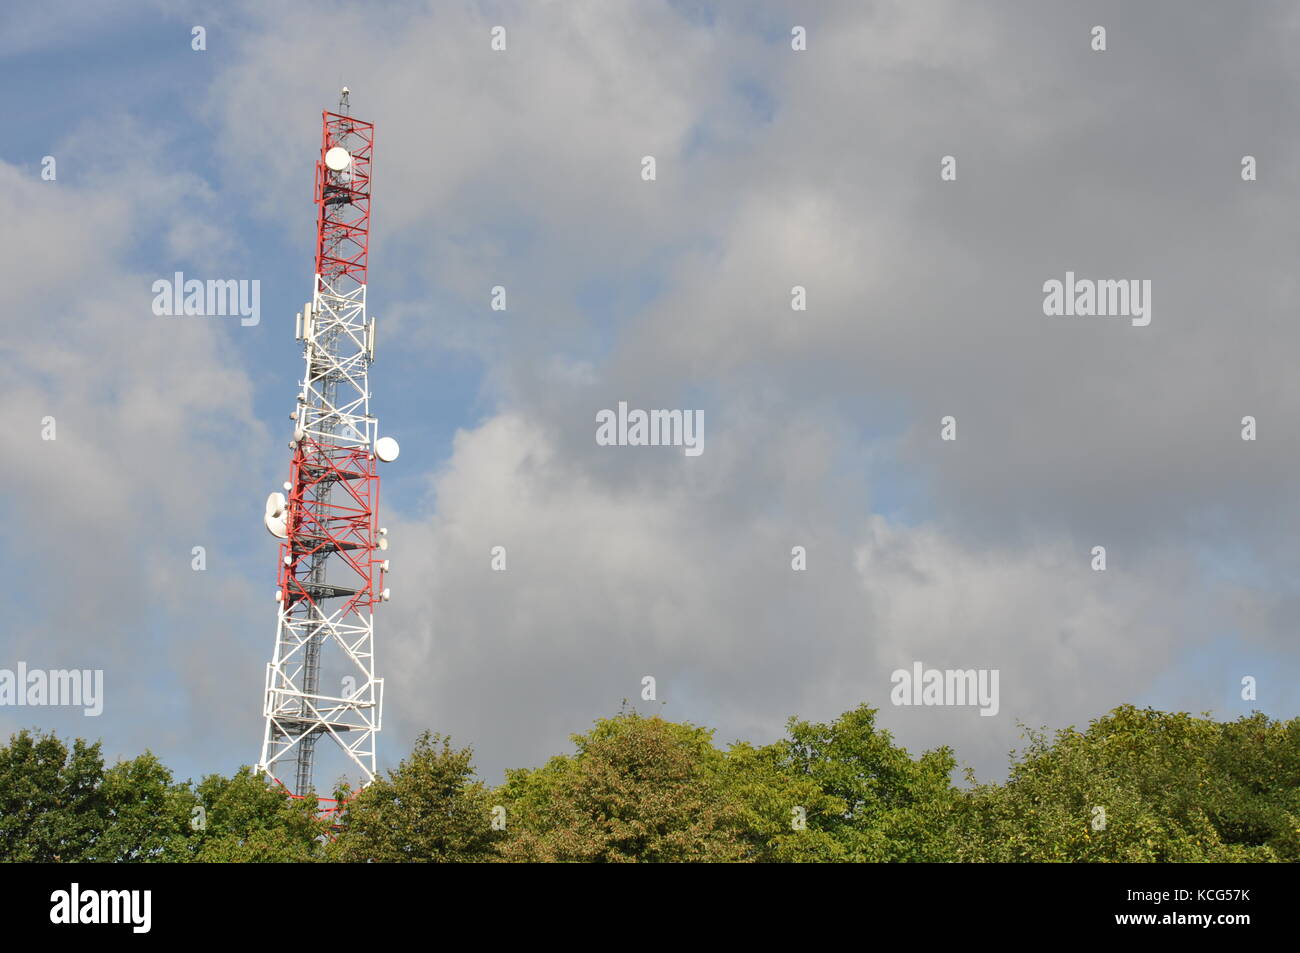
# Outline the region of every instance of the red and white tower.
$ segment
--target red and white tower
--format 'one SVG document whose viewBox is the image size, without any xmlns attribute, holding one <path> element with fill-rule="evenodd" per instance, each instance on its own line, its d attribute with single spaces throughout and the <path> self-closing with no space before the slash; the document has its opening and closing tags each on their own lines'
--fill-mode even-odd
<svg viewBox="0 0 1300 953">
<path fill-rule="evenodd" d="M 374 607 L 387 599 L 387 531 L 378 524 L 379 478 L 377 463 L 395 460 L 399 448 L 391 437 L 378 437 L 376 420 L 369 412 L 368 370 L 374 358 L 375 323 L 367 313 L 367 271 L 374 125 L 350 117 L 346 87 L 337 112 L 324 112 L 320 155 L 316 167 L 317 240 L 313 299 L 297 317 L 296 337 L 303 342 L 305 366 L 295 409 L 290 477 L 283 494 L 273 492 L 267 502 L 266 528 L 281 539 L 276 642 L 265 685 L 265 730 L 259 769 L 300 797 L 312 793 L 316 743 L 329 737 L 345 755 L 345 771 L 359 769 L 363 786 L 374 778 L 377 736 L 381 727 L 383 680 L 375 676 Z"/>
</svg>

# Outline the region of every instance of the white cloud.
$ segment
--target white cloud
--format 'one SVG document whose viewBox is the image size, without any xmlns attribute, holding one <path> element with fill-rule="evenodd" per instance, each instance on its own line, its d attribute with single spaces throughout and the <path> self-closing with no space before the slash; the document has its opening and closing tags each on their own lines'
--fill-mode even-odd
<svg viewBox="0 0 1300 953">
<path fill-rule="evenodd" d="M 237 597 L 244 568 L 227 559 L 228 520 L 243 509 L 255 533 L 262 453 L 245 449 L 267 444 L 269 437 L 252 412 L 251 384 L 219 318 L 154 316 L 151 273 L 132 263 L 140 238 L 162 226 L 199 231 L 210 227 L 183 197 L 194 193 L 194 176 L 170 171 L 154 159 L 107 155 L 106 164 L 79 184 L 43 181 L 0 162 L 0 188 L 9 200 L 8 226 L 0 235 L 0 255 L 6 262 L 6 320 L 0 327 L 0 348 L 7 370 L 0 378 L 0 395 L 10 426 L 3 480 L 10 516 L 3 562 L 22 583 L 23 597 L 12 604 L 4 653 L 35 666 L 104 668 L 107 699 L 102 721 L 72 727 L 79 734 L 103 733 L 125 748 L 192 743 L 193 733 L 179 728 L 201 703 L 205 679 L 218 681 L 235 669 L 250 682 L 248 710 L 255 709 L 260 664 L 241 665 L 239 645 L 250 651 L 240 619 L 248 601 Z M 188 724 L 220 739 L 233 719 L 227 712 L 215 726 L 210 713 Z M 214 663 L 178 682 L 170 669 L 198 656 Z M 198 544 L 208 548 L 208 571 L 191 571 L 191 549 Z M 43 418 L 54 417 L 56 439 L 42 440 Z M 166 711 L 173 733 L 160 736 L 157 713 Z M 8 712 L 5 725 L 17 728 L 30 713 Z M 59 154 L 77 155 L 76 137 Z M 268 596 L 266 609 L 268 645 L 272 612 Z"/>
</svg>

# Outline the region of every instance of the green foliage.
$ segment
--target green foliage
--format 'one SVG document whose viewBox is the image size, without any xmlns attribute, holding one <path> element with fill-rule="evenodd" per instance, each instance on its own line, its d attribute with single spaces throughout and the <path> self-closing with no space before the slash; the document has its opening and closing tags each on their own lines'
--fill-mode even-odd
<svg viewBox="0 0 1300 953">
<path fill-rule="evenodd" d="M 99 743 L 90 744 L 78 739 L 71 750 L 51 733 L 35 737 L 24 730 L 11 738 L 10 744 L 0 750 L 0 861 L 69 862 L 88 860 L 105 821 L 100 788 L 104 772 Z"/>
<path fill-rule="evenodd" d="M 1029 732 L 1029 746 L 1014 763 L 1007 784 L 976 787 L 966 799 L 963 824 L 965 838 L 958 856 L 965 860 L 1059 862 L 1168 862 L 1297 860 L 1300 807 L 1300 719 L 1278 724 L 1259 714 L 1228 723 L 1125 706 L 1093 721 L 1086 732 L 1065 728 L 1050 745 L 1043 733 Z"/>
<path fill-rule="evenodd" d="M 955 848 L 952 826 L 960 799 L 949 779 L 956 763 L 946 747 L 931 751 L 914 760 L 904 748 L 895 746 L 888 732 L 875 728 L 876 710 L 863 705 L 826 725 L 790 719 L 787 738 L 754 754 L 768 764 L 769 776 L 785 785 L 782 798 L 805 797 L 805 801 L 785 801 L 784 830 L 770 838 L 759 852 L 762 859 L 780 860 L 799 859 L 862 861 L 941 861 L 951 859 Z M 804 806 L 807 816 L 807 831 L 790 831 L 790 804 Z M 738 745 L 732 755 L 750 758 L 748 751 Z M 767 814 L 767 831 L 775 816 Z M 769 812 L 777 805 L 768 801 Z"/>
<path fill-rule="evenodd" d="M 491 829 L 491 800 L 486 786 L 473 780 L 472 749 L 455 750 L 447 738 L 425 732 L 420 736 L 410 757 L 386 778 L 377 779 L 348 805 L 344 828 L 329 849 L 330 858 L 343 861 L 406 862 L 474 862 L 498 859 L 492 843 L 500 836 Z"/>
<path fill-rule="evenodd" d="M 229 779 L 213 775 L 193 789 L 188 782 L 175 783 L 170 772 L 149 752 L 105 770 L 99 744 L 76 740 L 70 749 L 52 734 L 36 736 L 22 730 L 0 749 L 0 860 L 51 862 L 225 861 L 301 861 L 319 858 L 323 826 L 314 819 L 314 801 L 292 801 L 246 769 Z M 206 824 L 193 823 L 201 815 Z"/>
<path fill-rule="evenodd" d="M 845 815 L 849 811 L 846 802 L 825 792 L 815 779 L 790 771 L 784 742 L 758 748 L 739 742 L 727 752 L 727 776 L 729 791 L 739 813 L 739 825 L 747 846 L 746 858 L 761 862 L 828 862 L 845 860 L 848 854 L 844 846 L 829 829 L 834 819 Z M 802 809 L 803 830 L 795 827 L 796 809 Z"/>
<path fill-rule="evenodd" d="M 1300 862 L 1300 718 L 1276 723 L 1259 712 L 1219 726 L 1220 732 L 1210 758 L 1212 774 L 1206 786 L 1207 796 L 1205 812 L 1223 839 L 1228 843 L 1269 849 L 1283 862 Z"/>
<path fill-rule="evenodd" d="M 992 862 L 1300 861 L 1300 718 L 1280 723 L 1258 713 L 1229 722 L 1123 706 L 1092 722 L 1084 732 L 1068 727 L 1051 738 L 1030 730 L 1005 783 L 956 788 L 950 780 L 956 762 L 947 747 L 913 757 L 876 724 L 876 711 L 864 705 L 827 724 L 790 720 L 787 737 L 763 747 L 740 743 L 719 751 L 709 729 L 629 712 L 604 720 L 574 739 L 576 750 L 534 770 L 513 770 L 494 792 L 473 777 L 472 752 L 426 731 L 400 766 L 356 796 L 332 830 L 311 799 L 291 799 L 249 769 L 181 783 L 149 752 L 105 769 L 99 744 L 19 731 L 0 750 L 0 861 L 76 862 L 543 861 L 628 862 L 734 861 L 765 862 L 985 861 Z M 494 808 L 504 808 L 505 830 L 493 829 Z"/>
<path fill-rule="evenodd" d="M 725 756 L 711 745 L 711 730 L 629 712 L 598 721 L 590 733 L 573 736 L 577 754 L 554 757 L 542 769 L 510 771 L 498 795 L 506 809 L 508 838 L 501 847 L 503 857 L 513 861 L 658 862 L 745 860 L 747 852 L 740 830 L 742 813 L 727 795 Z"/>
<path fill-rule="evenodd" d="M 192 859 L 201 862 L 305 862 L 323 859 L 323 839 L 327 829 L 326 822 L 317 818 L 315 798 L 293 799 L 244 766 L 232 778 L 209 774 L 194 789 L 189 821 L 194 821 L 193 807 L 202 807 L 204 824 L 191 834 Z"/>
<path fill-rule="evenodd" d="M 190 845 L 187 838 L 194 797 L 188 786 L 173 783 L 171 772 L 148 752 L 132 760 L 120 763 L 104 772 L 100 790 L 103 808 L 103 821 L 97 838 L 85 859 L 106 862 L 151 861 L 175 861 L 188 859 Z"/>
</svg>

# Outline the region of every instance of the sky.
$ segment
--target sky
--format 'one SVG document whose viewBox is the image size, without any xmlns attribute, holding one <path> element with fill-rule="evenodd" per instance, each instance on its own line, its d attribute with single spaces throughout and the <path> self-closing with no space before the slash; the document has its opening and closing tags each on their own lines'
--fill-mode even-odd
<svg viewBox="0 0 1300 953">
<path fill-rule="evenodd" d="M 1298 714 L 1300 381 L 1294 373 L 1300 184 L 1299 11 L 1290 3 L 855 2 L 719 4 L 690 2 L 42 3 L 0 9 L 0 179 L 4 444 L 0 575 L 10 583 L 0 634 L 0 667 L 103 669 L 104 713 L 0 706 L 0 733 L 26 727 L 102 739 L 109 760 L 151 750 L 183 777 L 234 770 L 260 753 L 264 670 L 275 640 L 276 545 L 261 524 L 263 500 L 288 477 L 289 419 L 302 366 L 292 316 L 311 293 L 319 116 L 348 84 L 353 114 L 376 124 L 368 305 L 379 323 L 371 409 L 403 450 L 382 472 L 393 598 L 376 612 L 377 667 L 386 684 L 380 767 L 393 768 L 426 728 L 472 748 L 485 781 L 570 749 L 570 736 L 627 705 L 715 728 L 715 743 L 774 741 L 790 716 L 823 721 L 868 702 L 897 741 L 916 753 L 946 743 L 980 780 L 1000 780 L 1024 726 L 1077 727 L 1123 703 L 1233 718 L 1256 709 L 1284 719 Z M 619 405 L 701 411 L 705 449 L 598 445 L 595 415 Z M 175 274 L 260 282 L 260 318 L 155 315 L 152 283 Z M 1044 314 L 1044 283 L 1067 276 L 1150 281 L 1150 320 Z M 892 672 L 924 668 L 998 670 L 1000 709 L 892 704 Z"/>
</svg>

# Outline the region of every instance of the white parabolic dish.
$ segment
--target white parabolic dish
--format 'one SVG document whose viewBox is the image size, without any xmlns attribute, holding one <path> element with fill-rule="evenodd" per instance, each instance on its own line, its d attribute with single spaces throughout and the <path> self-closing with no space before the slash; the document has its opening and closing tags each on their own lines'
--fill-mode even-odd
<svg viewBox="0 0 1300 953">
<path fill-rule="evenodd" d="M 337 146 L 328 150 L 325 155 L 325 163 L 329 169 L 338 172 L 345 170 L 351 163 L 351 157 L 348 151 L 341 147 Z"/>
<path fill-rule="evenodd" d="M 383 462 L 392 462 L 398 457 L 400 450 L 398 442 L 394 438 L 388 437 L 381 437 L 375 441 L 374 450 L 376 457 Z"/>
<path fill-rule="evenodd" d="M 265 507 L 264 523 L 267 529 L 272 535 L 282 539 L 287 539 L 287 509 L 286 500 L 283 494 L 274 491 L 268 496 Z"/>
</svg>

